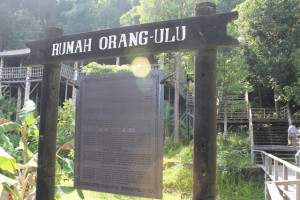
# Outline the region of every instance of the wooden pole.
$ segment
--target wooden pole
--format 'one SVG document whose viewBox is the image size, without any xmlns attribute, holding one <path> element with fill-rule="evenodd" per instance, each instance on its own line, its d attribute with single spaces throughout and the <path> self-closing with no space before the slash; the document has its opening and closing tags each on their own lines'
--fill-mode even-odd
<svg viewBox="0 0 300 200">
<path fill-rule="evenodd" d="M 26 70 L 26 77 L 25 88 L 24 101 L 24 105 L 26 101 L 30 99 L 30 89 L 31 85 L 30 80 L 31 73 L 31 69 L 29 66 Z"/>
<path fill-rule="evenodd" d="M 73 85 L 72 92 L 72 111 L 75 111 L 76 109 L 76 96 L 77 90 L 75 85 Z M 79 64 L 78 62 L 74 62 L 74 80 L 73 78 L 74 83 L 76 83 L 78 75 Z"/>
<path fill-rule="evenodd" d="M 180 130 L 180 112 L 179 108 L 180 92 L 181 66 L 181 54 L 179 53 L 177 53 L 176 58 L 176 76 L 175 83 L 174 96 L 175 94 L 174 101 L 174 138 L 174 142 L 179 142 L 180 138 L 179 134 Z"/>
<path fill-rule="evenodd" d="M 2 86 L 1 82 L 2 76 L 2 70 L 4 66 L 4 59 L 5 58 L 1 57 L 0 62 L 0 95 L 2 92 Z"/>
<path fill-rule="evenodd" d="M 17 93 L 17 106 L 16 113 L 17 111 L 16 117 L 16 121 L 19 122 L 19 118 L 17 117 L 21 109 L 22 104 L 21 100 L 22 102 L 22 93 L 21 89 L 22 89 L 20 84 L 18 84 Z"/>
<path fill-rule="evenodd" d="M 216 48 L 210 49 L 200 49 L 195 52 L 195 83 L 194 126 L 194 155 L 193 178 L 193 200 L 212 199 L 216 199 L 216 135 L 217 131 L 216 129 L 217 125 L 216 112 Z M 196 5 L 195 10 L 195 16 L 215 14 L 216 10 L 215 4 L 211 3 L 201 3 Z"/>
<path fill-rule="evenodd" d="M 59 97 L 60 83 L 60 78 L 61 68 L 60 64 L 45 64 L 44 68 L 42 86 L 41 102 L 40 107 L 40 134 L 39 138 L 38 161 L 37 177 L 36 200 L 54 200 L 55 176 L 56 152 L 56 140 L 57 128 L 58 108 Z M 62 30 L 57 28 L 48 28 L 46 31 L 46 38 L 49 39 L 64 35 L 63 34 Z"/>
<path fill-rule="evenodd" d="M 66 80 L 65 91 L 65 102 L 67 100 L 68 90 L 68 80 Z"/>
</svg>

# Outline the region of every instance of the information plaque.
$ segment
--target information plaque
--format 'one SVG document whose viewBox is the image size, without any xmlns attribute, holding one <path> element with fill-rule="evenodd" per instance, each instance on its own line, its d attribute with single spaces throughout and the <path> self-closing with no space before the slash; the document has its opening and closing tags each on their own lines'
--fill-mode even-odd
<svg viewBox="0 0 300 200">
<path fill-rule="evenodd" d="M 123 73 L 96 75 L 82 76 L 78 78 L 79 89 L 77 97 L 76 118 L 75 155 L 75 179 L 74 184 L 76 188 L 111 193 L 153 198 L 162 198 L 162 170 L 163 126 L 163 85 L 159 84 L 163 77 L 163 70 L 152 70 L 147 77 L 141 78 L 135 77 L 133 73 Z"/>
</svg>

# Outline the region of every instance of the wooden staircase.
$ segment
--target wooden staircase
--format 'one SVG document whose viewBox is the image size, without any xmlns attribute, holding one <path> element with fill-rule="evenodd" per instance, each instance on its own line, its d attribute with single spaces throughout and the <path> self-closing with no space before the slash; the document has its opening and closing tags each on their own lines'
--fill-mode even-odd
<svg viewBox="0 0 300 200">
<path fill-rule="evenodd" d="M 229 108 L 227 111 L 227 124 L 248 124 L 248 112 L 247 107 L 248 103 L 246 100 L 244 95 L 228 95 L 227 100 L 227 108 Z M 179 86 L 180 90 L 179 91 L 180 96 L 185 100 L 185 111 L 180 114 L 180 127 L 186 130 L 188 137 L 190 134 L 190 127 L 192 126 L 194 115 L 193 110 L 194 112 L 194 91 L 188 89 L 187 84 L 180 83 Z M 224 105 L 221 101 L 217 107 L 217 120 L 218 124 L 224 123 Z M 175 88 L 175 74 L 172 74 L 164 79 L 163 83 L 167 85 L 172 88 Z"/>
<path fill-rule="evenodd" d="M 279 116 L 276 117 L 275 110 L 267 109 L 251 109 L 252 116 L 250 117 L 253 129 L 253 130 L 250 129 L 250 136 L 251 134 L 253 139 L 251 142 L 252 146 L 251 150 L 254 151 L 258 150 L 260 151 L 264 151 L 280 158 L 289 162 L 293 163 L 295 162 L 294 158 L 295 152 L 294 148 L 292 146 L 288 146 L 288 135 L 287 131 L 289 124 L 288 124 L 286 107 L 282 107 L 280 111 Z M 252 153 L 252 158 L 255 155 Z M 299 147 L 295 148 L 298 149 Z"/>
<path fill-rule="evenodd" d="M 255 123 L 253 124 L 253 128 L 254 144 L 257 145 L 288 145 L 287 130 L 288 125 L 287 121 L 285 122 L 273 120 L 272 122 L 266 123 Z"/>
</svg>

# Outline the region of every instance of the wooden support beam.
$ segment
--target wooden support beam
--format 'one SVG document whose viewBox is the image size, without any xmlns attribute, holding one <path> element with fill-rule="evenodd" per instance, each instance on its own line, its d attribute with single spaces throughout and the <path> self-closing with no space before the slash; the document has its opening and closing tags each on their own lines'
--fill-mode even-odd
<svg viewBox="0 0 300 200">
<path fill-rule="evenodd" d="M 288 170 L 286 166 L 286 165 L 283 164 L 283 180 L 286 181 L 287 181 L 288 177 Z M 284 185 L 284 190 L 288 190 L 288 185 Z"/>
<path fill-rule="evenodd" d="M 272 175 L 272 158 L 270 157 L 268 157 L 268 171 L 269 175 Z"/>
<path fill-rule="evenodd" d="M 274 180 L 277 181 L 278 181 L 278 160 L 274 160 Z"/>
<path fill-rule="evenodd" d="M 289 185 L 298 184 L 300 183 L 300 179 L 297 179 L 293 180 L 287 180 L 273 181 L 267 181 L 266 184 L 273 183 L 278 186 L 281 185 L 285 185 L 283 186 Z"/>
<path fill-rule="evenodd" d="M 210 49 L 200 49 L 195 52 L 195 73 L 195 93 L 194 116 L 194 155 L 193 178 L 193 200 L 210 199 L 216 199 L 216 135 L 217 131 L 216 92 L 216 56 L 217 52 L 215 47 Z M 209 3 L 201 3 L 196 5 L 195 12 L 195 16 L 205 15 L 205 17 L 216 13 L 216 8 L 215 4 Z"/>
<path fill-rule="evenodd" d="M 24 101 L 24 105 L 25 103 L 29 98 L 30 100 L 30 90 L 31 84 L 29 80 L 30 80 L 31 70 L 31 69 L 29 66 L 26 70 L 26 79 L 25 88 Z"/>
<path fill-rule="evenodd" d="M 38 153 L 37 185 L 36 190 L 36 200 L 54 200 L 55 176 L 56 152 L 57 119 L 58 117 L 58 110 L 59 94 L 60 86 L 61 64 L 46 64 L 44 67 L 42 87 L 41 103 L 40 120 L 40 129 Z M 46 34 L 47 39 L 55 38 L 62 35 L 62 30 L 57 28 L 48 28 Z"/>
</svg>

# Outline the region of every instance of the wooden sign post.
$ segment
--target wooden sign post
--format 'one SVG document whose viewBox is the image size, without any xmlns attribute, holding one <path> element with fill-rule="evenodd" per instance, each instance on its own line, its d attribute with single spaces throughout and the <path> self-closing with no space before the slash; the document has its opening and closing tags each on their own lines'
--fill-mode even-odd
<svg viewBox="0 0 300 200">
<path fill-rule="evenodd" d="M 194 85 L 195 83 L 194 100 L 194 153 L 193 176 L 193 200 L 210 199 L 216 199 L 216 135 L 217 131 L 216 92 L 216 47 L 211 47 L 213 48 L 201 49 L 196 50 L 194 57 L 195 66 L 194 67 Z M 216 13 L 216 6 L 211 3 L 202 3 L 195 6 L 195 15 L 198 16 L 204 15 L 208 16 Z"/>
<path fill-rule="evenodd" d="M 215 199 L 216 195 L 216 85 L 216 48 L 223 47 L 238 46 L 238 41 L 226 35 L 226 28 L 227 24 L 238 17 L 238 12 L 215 14 L 216 10 L 215 4 L 209 3 L 196 4 L 195 17 L 119 28 L 66 36 L 62 36 L 62 31 L 54 28 L 47 30 L 47 36 L 45 40 L 35 41 L 25 44 L 30 48 L 31 52 L 25 65 L 45 65 L 41 104 L 41 116 L 39 146 L 39 155 L 37 181 L 37 200 L 54 200 L 55 157 L 58 101 L 60 68 L 58 63 L 82 60 L 94 60 L 104 58 L 144 55 L 163 52 L 180 51 L 195 51 L 195 72 L 194 143 L 193 200 L 208 199 Z"/>
<path fill-rule="evenodd" d="M 58 110 L 59 96 L 60 86 L 61 68 L 60 64 L 45 64 L 44 66 L 42 88 L 40 112 L 40 125 L 39 136 L 38 159 L 37 177 L 36 198 L 38 200 L 54 200 L 55 175 L 56 153 L 57 120 L 58 122 Z M 46 34 L 46 38 L 51 39 L 62 35 L 63 33 L 61 29 L 55 28 L 48 28 Z"/>
</svg>

